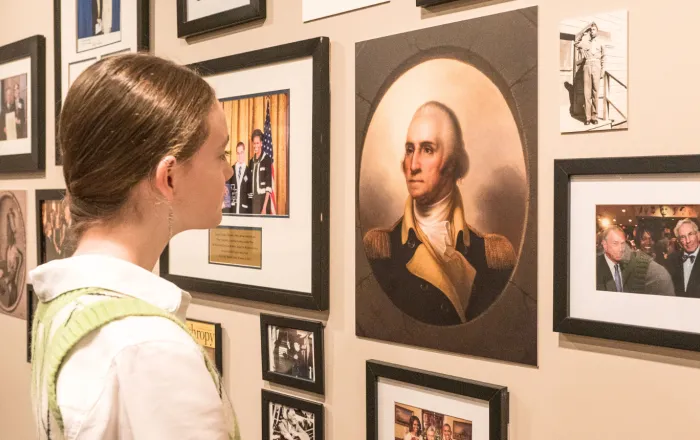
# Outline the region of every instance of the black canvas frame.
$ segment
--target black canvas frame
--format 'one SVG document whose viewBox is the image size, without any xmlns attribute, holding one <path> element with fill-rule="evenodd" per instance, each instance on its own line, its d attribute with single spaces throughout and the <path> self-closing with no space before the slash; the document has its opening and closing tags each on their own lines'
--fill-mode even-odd
<svg viewBox="0 0 700 440">
<path fill-rule="evenodd" d="M 218 371 L 221 377 L 223 377 L 223 366 L 222 343 L 222 327 L 220 323 L 218 323 L 207 321 L 190 318 L 189 317 L 185 320 L 199 323 L 214 326 L 215 330 L 215 358 L 213 360 Z"/>
<path fill-rule="evenodd" d="M 45 133 L 46 107 L 45 103 L 46 99 L 46 74 L 45 37 L 41 35 L 36 35 L 0 47 L 0 65 L 25 58 L 30 58 L 30 82 L 28 86 L 32 92 L 29 104 L 30 111 L 25 117 L 31 121 L 31 132 L 27 133 L 31 143 L 31 149 L 30 153 L 0 156 L 0 174 L 45 171 L 45 154 L 46 146 Z"/>
<path fill-rule="evenodd" d="M 62 103 L 63 96 L 62 89 L 62 49 L 61 26 L 61 4 L 63 0 L 54 0 L 54 90 L 55 118 L 56 133 L 58 133 L 58 124 Z M 150 17 L 149 0 L 137 0 L 137 24 L 136 28 L 137 36 L 137 45 L 136 50 L 139 52 L 148 52 L 150 47 Z M 58 145 L 56 143 L 55 156 L 55 165 L 62 166 L 62 159 Z M 71 0 L 70 1 L 75 2 L 78 0 Z"/>
<path fill-rule="evenodd" d="M 378 381 L 380 377 L 456 395 L 463 396 L 488 402 L 489 408 L 489 440 L 508 440 L 509 410 L 509 392 L 507 387 L 480 382 L 453 376 L 435 373 L 409 367 L 405 367 L 375 360 L 367 360 L 366 365 L 366 440 L 380 440 L 378 429 L 379 424 L 378 389 Z"/>
<path fill-rule="evenodd" d="M 186 20 L 187 14 L 187 0 L 177 0 L 177 28 L 178 38 L 186 38 L 224 28 L 247 23 L 253 21 L 266 19 L 266 6 L 267 0 L 249 0 L 250 4 L 233 8 L 219 13 L 189 21 Z"/>
<path fill-rule="evenodd" d="M 324 334 L 322 322 L 295 319 L 287 317 L 261 314 L 260 318 L 262 369 L 262 376 L 264 380 L 308 391 L 322 395 L 325 393 L 323 336 Z M 315 381 L 301 379 L 271 371 L 269 356 L 269 326 L 274 326 L 306 331 L 313 333 L 314 339 L 314 356 Z"/>
<path fill-rule="evenodd" d="M 306 411 L 314 414 L 314 425 L 315 431 L 314 440 L 324 440 L 324 407 L 322 404 L 281 394 L 263 389 L 261 394 L 262 424 L 262 440 L 271 440 L 270 431 L 270 419 L 269 404 L 276 403 L 290 407 Z"/>
<path fill-rule="evenodd" d="M 37 266 L 38 266 L 44 263 L 41 258 L 45 250 L 43 237 L 44 239 L 43 225 L 41 220 L 42 218 L 42 203 L 46 201 L 63 200 L 65 196 L 65 189 L 44 189 L 42 190 L 36 190 L 35 197 L 35 208 L 36 230 L 37 252 Z"/>
<path fill-rule="evenodd" d="M 160 260 L 160 270 L 161 276 L 177 284 L 183 289 L 299 308 L 324 311 L 329 307 L 329 207 L 330 157 L 330 122 L 329 41 L 328 37 L 320 37 L 196 63 L 189 66 L 204 76 L 227 73 L 248 68 L 268 65 L 301 58 L 312 57 L 313 68 L 312 129 L 312 186 L 312 238 L 311 242 L 312 252 L 312 287 L 310 293 L 274 288 L 234 283 L 169 274 L 169 246 L 165 248 Z"/>
<path fill-rule="evenodd" d="M 570 183 L 573 176 L 609 176 L 612 181 L 616 175 L 656 175 L 667 174 L 700 173 L 700 155 L 605 158 L 554 160 L 554 228 L 553 289 L 554 293 L 553 328 L 556 332 L 643 344 L 696 351 L 700 351 L 700 333 L 694 333 L 576 318 L 570 317 L 569 276 L 570 271 L 569 260 L 570 247 L 569 243 L 570 229 L 569 225 L 571 201 L 570 196 Z"/>
</svg>

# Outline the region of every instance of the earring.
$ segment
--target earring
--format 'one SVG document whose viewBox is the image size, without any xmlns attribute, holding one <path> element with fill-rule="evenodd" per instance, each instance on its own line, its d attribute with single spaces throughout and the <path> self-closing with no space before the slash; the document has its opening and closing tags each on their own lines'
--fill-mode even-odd
<svg viewBox="0 0 700 440">
<path fill-rule="evenodd" d="M 168 231 L 169 241 L 173 236 L 173 228 L 174 216 L 172 208 L 172 205 L 168 204 Z"/>
</svg>

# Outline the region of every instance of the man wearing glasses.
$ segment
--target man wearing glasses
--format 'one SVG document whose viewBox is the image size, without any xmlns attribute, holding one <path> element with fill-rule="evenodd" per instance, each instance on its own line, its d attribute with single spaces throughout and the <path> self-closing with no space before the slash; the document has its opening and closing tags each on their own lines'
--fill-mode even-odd
<svg viewBox="0 0 700 440">
<path fill-rule="evenodd" d="M 668 267 L 671 272 L 673 282 L 675 290 L 677 296 L 692 297 L 700 298 L 700 270 L 696 266 L 699 249 L 698 225 L 687 217 L 686 219 L 680 220 L 674 229 L 674 234 L 678 239 L 683 251 L 674 253 L 669 257 Z"/>
</svg>

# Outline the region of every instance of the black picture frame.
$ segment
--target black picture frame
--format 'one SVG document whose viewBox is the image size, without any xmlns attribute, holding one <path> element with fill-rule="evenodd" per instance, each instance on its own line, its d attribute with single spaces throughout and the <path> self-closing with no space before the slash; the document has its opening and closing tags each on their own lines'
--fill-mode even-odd
<svg viewBox="0 0 700 440">
<path fill-rule="evenodd" d="M 222 327 L 220 323 L 213 322 L 191 318 L 186 318 L 186 322 L 192 322 L 214 327 L 214 342 L 215 346 L 214 351 L 215 357 L 211 360 L 215 362 L 214 363 L 220 376 L 223 377 L 223 353 L 222 342 L 223 338 Z"/>
<path fill-rule="evenodd" d="M 160 258 L 160 272 L 161 276 L 177 284 L 183 289 L 297 308 L 325 311 L 329 308 L 329 236 L 330 128 L 329 38 L 319 37 L 196 63 L 188 66 L 198 71 L 203 77 L 303 58 L 311 57 L 313 65 L 312 130 L 312 160 L 311 253 L 311 292 L 304 292 L 212 280 L 208 279 L 174 275 L 169 272 L 170 246 L 166 247 Z"/>
<path fill-rule="evenodd" d="M 267 381 L 312 392 L 321 395 L 325 395 L 324 362 L 324 342 L 323 338 L 324 332 L 324 327 L 322 322 L 297 319 L 288 317 L 273 315 L 261 314 L 260 319 L 262 370 L 262 378 Z M 270 351 L 269 340 L 269 326 L 274 326 L 306 331 L 313 333 L 314 343 L 314 351 L 313 355 L 315 380 L 311 381 L 271 371 L 269 352 Z"/>
<path fill-rule="evenodd" d="M 26 342 L 26 357 L 27 363 L 31 363 L 32 359 L 32 339 L 33 325 L 34 315 L 39 302 L 35 292 L 32 284 L 27 284 L 27 299 L 26 304 L 27 310 L 26 333 L 27 337 Z"/>
<path fill-rule="evenodd" d="M 692 173 L 700 173 L 700 155 L 676 155 L 668 156 L 567 159 L 554 160 L 554 230 L 553 289 L 554 296 L 553 319 L 553 328 L 555 332 L 642 344 L 695 351 L 700 351 L 700 333 L 694 333 L 584 319 L 571 317 L 570 310 L 569 265 L 570 239 L 570 183 L 572 178 L 578 176 L 651 175 Z"/>
<path fill-rule="evenodd" d="M 267 0 L 249 0 L 250 4 L 233 8 L 226 11 L 189 21 L 186 20 L 187 14 L 187 0 L 177 0 L 177 32 L 178 38 L 186 38 L 221 29 L 254 21 L 266 19 L 266 6 Z"/>
<path fill-rule="evenodd" d="M 380 377 L 443 392 L 488 402 L 489 408 L 489 440 L 508 440 L 509 410 L 509 392 L 507 387 L 427 371 L 409 367 L 405 367 L 394 364 L 376 360 L 367 360 L 366 365 L 366 440 L 380 440 L 378 429 L 379 416 L 378 395 L 378 381 Z"/>
<path fill-rule="evenodd" d="M 318 403 L 274 392 L 262 388 L 261 392 L 262 428 L 262 440 L 271 440 L 270 431 L 270 416 L 269 405 L 275 403 L 309 412 L 314 415 L 314 426 L 315 430 L 313 440 L 324 440 L 324 408 L 323 404 Z"/>
<path fill-rule="evenodd" d="M 65 189 L 41 189 L 35 191 L 35 207 L 36 231 L 37 253 L 37 266 L 46 263 L 42 257 L 45 253 L 43 224 L 42 221 L 42 204 L 47 201 L 63 200 L 66 192 Z"/>
<path fill-rule="evenodd" d="M 45 170 L 45 162 L 46 140 L 45 135 L 46 103 L 46 41 L 44 35 L 35 35 L 0 47 L 0 65 L 25 58 L 30 58 L 30 81 L 28 85 L 31 91 L 30 96 L 30 113 L 25 116 L 31 123 L 30 137 L 31 149 L 29 153 L 22 154 L 4 155 L 0 156 L 0 174 L 27 172 L 39 172 Z"/>
<path fill-rule="evenodd" d="M 457 1 L 458 0 L 416 0 L 416 6 L 419 7 L 430 7 L 440 5 Z M 483 0 L 473 0 L 475 4 L 481 1 L 485 1 Z"/>
<path fill-rule="evenodd" d="M 56 133 L 58 133 L 58 129 L 63 98 L 63 89 L 62 85 L 63 77 L 62 73 L 63 71 L 61 11 L 62 11 L 61 2 L 66 3 L 66 0 L 53 0 L 54 12 L 54 89 L 55 121 Z M 134 49 L 139 52 L 148 52 L 150 48 L 150 0 L 136 0 L 136 46 Z M 55 149 L 55 166 L 62 166 L 62 159 L 59 147 L 57 142 Z M 69 0 L 74 3 L 78 0 Z M 85 58 L 90 58 L 87 54 Z"/>
</svg>

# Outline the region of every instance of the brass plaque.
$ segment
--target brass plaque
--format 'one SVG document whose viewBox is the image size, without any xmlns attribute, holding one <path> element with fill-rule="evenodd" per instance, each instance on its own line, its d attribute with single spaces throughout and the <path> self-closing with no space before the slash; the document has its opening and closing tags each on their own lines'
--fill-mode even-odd
<svg viewBox="0 0 700 440">
<path fill-rule="evenodd" d="M 209 263 L 232 265 L 253 268 L 261 269 L 262 265 L 262 228 L 236 227 L 224 226 L 210 230 L 209 243 Z"/>
</svg>

